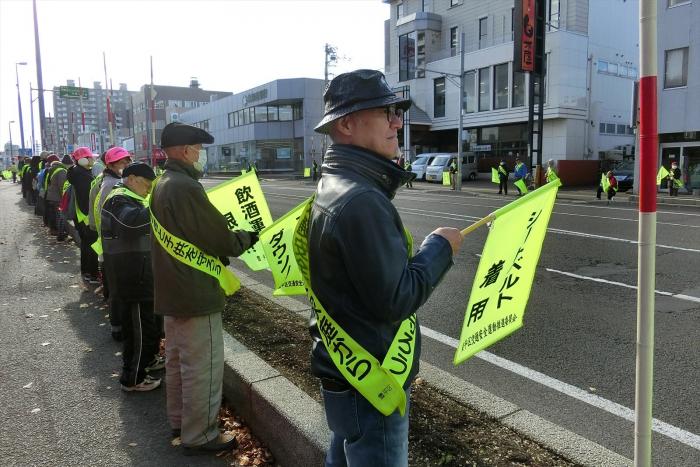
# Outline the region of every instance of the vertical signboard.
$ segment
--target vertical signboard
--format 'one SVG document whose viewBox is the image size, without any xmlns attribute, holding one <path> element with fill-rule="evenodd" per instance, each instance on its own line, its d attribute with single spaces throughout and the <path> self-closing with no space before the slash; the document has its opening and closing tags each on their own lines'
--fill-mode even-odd
<svg viewBox="0 0 700 467">
<path fill-rule="evenodd" d="M 515 8 L 513 16 L 514 26 L 514 70 L 522 72 L 535 72 L 536 28 L 536 3 L 542 0 L 515 0 Z"/>
</svg>

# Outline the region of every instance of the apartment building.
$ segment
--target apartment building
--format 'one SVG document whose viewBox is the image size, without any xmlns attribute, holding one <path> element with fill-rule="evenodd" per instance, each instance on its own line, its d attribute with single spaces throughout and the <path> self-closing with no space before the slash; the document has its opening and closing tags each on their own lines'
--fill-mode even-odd
<svg viewBox="0 0 700 467">
<path fill-rule="evenodd" d="M 391 14 L 385 25 L 385 69 L 389 83 L 398 91 L 410 93 L 415 105 L 409 116 L 411 153 L 456 150 L 459 113 L 462 108 L 464 150 L 475 153 L 480 161 L 480 171 L 487 171 L 494 160 L 511 160 L 517 155 L 527 155 L 528 88 L 530 76 L 513 69 L 513 30 L 514 0 L 383 0 L 391 6 Z M 639 12 L 637 2 L 622 0 L 546 0 L 546 73 L 543 83 L 536 83 L 536 89 L 544 101 L 543 159 L 575 161 L 631 157 L 634 150 L 634 135 L 631 119 L 634 82 L 638 77 L 638 36 Z M 460 100 L 460 33 L 465 35 L 464 94 Z"/>
<path fill-rule="evenodd" d="M 61 87 L 57 86 L 53 88 L 54 127 L 57 136 L 56 141 L 52 143 L 47 134 L 47 145 L 53 150 L 60 152 L 71 152 L 73 148 L 79 145 L 89 146 L 94 152 L 99 153 L 106 151 L 110 144 L 110 136 L 107 112 L 107 97 L 110 96 L 110 108 L 112 116 L 112 136 L 115 145 L 132 134 L 131 98 L 134 93 L 128 90 L 126 84 L 120 83 L 118 89 L 112 90 L 102 88 L 102 83 L 95 81 L 92 88 L 86 88 L 86 93 L 82 98 L 78 95 L 61 97 Z M 74 89 L 77 85 L 74 80 L 67 80 L 67 86 Z M 47 128 L 51 127 L 47 122 Z"/>
</svg>

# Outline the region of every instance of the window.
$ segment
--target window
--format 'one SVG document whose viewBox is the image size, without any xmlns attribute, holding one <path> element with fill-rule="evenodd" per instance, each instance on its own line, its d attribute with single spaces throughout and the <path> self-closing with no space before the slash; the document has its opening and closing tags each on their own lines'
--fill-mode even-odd
<svg viewBox="0 0 700 467">
<path fill-rule="evenodd" d="M 299 120 L 303 119 L 303 107 L 302 102 L 298 102 L 294 104 L 293 105 L 293 119 L 295 120 Z"/>
<path fill-rule="evenodd" d="M 687 82 L 688 54 L 688 47 L 671 50 L 667 50 L 665 53 L 665 63 L 664 88 L 672 88 L 686 86 Z"/>
<path fill-rule="evenodd" d="M 490 110 L 490 67 L 479 69 L 479 111 L 486 111 Z"/>
<path fill-rule="evenodd" d="M 245 109 L 248 111 L 249 115 L 249 123 L 254 123 L 255 121 L 255 110 L 253 107 L 249 107 L 251 108 Z"/>
<path fill-rule="evenodd" d="M 690 0 L 668 0 L 668 6 L 669 8 L 672 7 L 679 5 L 685 4 L 689 4 L 690 2 Z"/>
<path fill-rule="evenodd" d="M 631 78 L 636 79 L 637 77 L 637 69 L 634 67 L 629 67 L 628 70 L 628 77 Z"/>
<path fill-rule="evenodd" d="M 445 117 L 445 77 L 434 79 L 434 118 Z"/>
<path fill-rule="evenodd" d="M 402 2 L 396 5 L 396 13 L 397 19 L 398 19 L 404 16 L 404 6 Z"/>
<path fill-rule="evenodd" d="M 607 72 L 610 74 L 615 74 L 615 76 L 618 72 L 618 64 L 616 63 L 608 63 L 608 68 Z"/>
<path fill-rule="evenodd" d="M 456 26 L 451 28 L 450 29 L 450 42 L 451 56 L 455 56 L 457 52 L 457 47 L 458 41 L 457 37 L 458 33 L 458 27 Z"/>
<path fill-rule="evenodd" d="M 416 53 L 416 78 L 425 78 L 425 33 L 426 32 L 422 31 L 417 32 Z"/>
<path fill-rule="evenodd" d="M 630 126 L 627 126 L 627 134 L 630 135 L 634 135 L 634 127 Z"/>
<path fill-rule="evenodd" d="M 621 124 L 617 124 L 617 134 L 621 135 L 625 135 L 627 131 L 627 125 Z"/>
<path fill-rule="evenodd" d="M 254 107 L 255 119 L 256 122 L 266 122 L 267 120 L 267 107 L 265 106 L 256 106 L 258 107 Z"/>
<path fill-rule="evenodd" d="M 462 0 L 450 0 L 450 7 L 452 7 L 460 5 L 462 2 Z"/>
<path fill-rule="evenodd" d="M 476 111 L 476 71 L 469 71 L 464 74 L 464 89 L 465 93 L 463 103 L 463 109 L 464 113 L 472 113 Z"/>
<path fill-rule="evenodd" d="M 488 18 L 484 17 L 479 19 L 479 48 L 483 48 L 487 45 L 488 35 L 487 22 Z"/>
<path fill-rule="evenodd" d="M 560 0 L 549 0 L 549 29 L 559 29 L 560 11 Z"/>
<path fill-rule="evenodd" d="M 514 71 L 513 76 L 513 99 L 512 106 L 516 107 L 525 106 L 525 73 L 521 72 Z"/>
<path fill-rule="evenodd" d="M 246 125 L 250 123 L 251 123 L 249 117 L 248 109 L 244 109 L 241 111 L 242 117 L 241 121 L 242 125 Z"/>
<path fill-rule="evenodd" d="M 293 117 L 292 106 L 290 105 L 283 105 L 279 106 L 279 120 L 282 121 L 292 121 Z"/>
<path fill-rule="evenodd" d="M 502 109 L 508 107 L 508 102 L 509 92 L 508 86 L 509 74 L 508 70 L 509 66 L 508 63 L 494 65 L 494 88 L 493 109 Z"/>
<path fill-rule="evenodd" d="M 514 8 L 511 8 L 511 40 L 514 40 L 514 25 L 515 19 L 514 12 Z"/>
<path fill-rule="evenodd" d="M 598 72 L 605 73 L 607 73 L 608 68 L 608 64 L 607 62 L 602 60 L 598 60 L 597 68 Z"/>
<path fill-rule="evenodd" d="M 270 121 L 278 121 L 278 110 L 277 106 L 268 106 L 267 109 L 267 120 Z"/>
<path fill-rule="evenodd" d="M 232 113 L 228 113 L 228 128 L 232 128 L 232 127 L 236 126 L 235 123 L 234 119 L 235 114 L 233 111 Z"/>
<path fill-rule="evenodd" d="M 405 81 L 415 78 L 416 48 L 416 32 L 411 33 L 399 36 L 399 81 Z"/>
<path fill-rule="evenodd" d="M 606 133 L 611 134 L 615 134 L 615 130 L 616 126 L 617 125 L 609 123 L 607 124 L 606 125 Z"/>
</svg>

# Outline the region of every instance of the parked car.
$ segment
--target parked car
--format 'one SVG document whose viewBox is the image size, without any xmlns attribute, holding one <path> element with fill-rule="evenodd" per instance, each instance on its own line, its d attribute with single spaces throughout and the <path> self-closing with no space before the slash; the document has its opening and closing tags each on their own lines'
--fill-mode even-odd
<svg viewBox="0 0 700 467">
<path fill-rule="evenodd" d="M 435 156 L 431 154 L 420 154 L 411 164 L 411 170 L 416 176 L 416 180 L 426 181 L 426 167 L 434 160 Z"/>
<path fill-rule="evenodd" d="M 632 189 L 634 181 L 634 160 L 627 160 L 619 163 L 613 168 L 613 172 L 617 180 L 618 184 L 618 190 L 622 192 Z"/>
<path fill-rule="evenodd" d="M 442 173 L 449 170 L 450 164 L 457 159 L 456 154 L 445 153 L 440 154 L 436 154 L 432 162 L 426 167 L 426 181 L 442 183 Z M 476 157 L 474 153 L 465 153 L 462 157 L 462 180 L 476 180 L 477 176 L 477 170 Z"/>
</svg>

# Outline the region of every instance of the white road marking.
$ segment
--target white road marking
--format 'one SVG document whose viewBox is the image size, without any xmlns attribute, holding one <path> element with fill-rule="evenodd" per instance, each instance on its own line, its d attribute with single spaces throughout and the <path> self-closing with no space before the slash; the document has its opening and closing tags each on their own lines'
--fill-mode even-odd
<svg viewBox="0 0 700 467">
<path fill-rule="evenodd" d="M 545 268 L 546 271 L 578 279 L 585 280 L 619 286 L 636 290 L 638 288 L 636 285 L 626 284 L 621 282 L 613 281 L 595 277 L 585 276 L 549 268 Z M 670 292 L 655 290 L 656 294 L 667 296 L 681 300 L 700 303 L 700 297 L 696 297 L 683 294 L 677 294 Z"/>
<path fill-rule="evenodd" d="M 581 232 L 565 230 L 562 229 L 548 228 L 548 231 L 559 234 L 577 236 L 593 238 L 605 240 L 615 241 L 633 244 L 638 244 L 638 240 L 631 240 L 601 235 L 585 233 Z M 657 248 L 671 249 L 676 250 L 700 253 L 700 249 L 687 248 L 667 245 L 661 244 L 656 244 Z"/>
<path fill-rule="evenodd" d="M 514 362 L 505 359 L 487 351 L 480 351 L 475 357 L 547 387 L 568 396 L 603 410 L 631 422 L 635 421 L 635 411 L 622 405 L 587 392 L 581 389 Z M 696 449 L 700 449 L 700 436 L 654 418 L 652 422 L 652 429 L 657 432 Z M 460 345 L 458 340 L 424 326 L 420 326 L 422 335 L 429 337 L 455 349 Z"/>
</svg>

